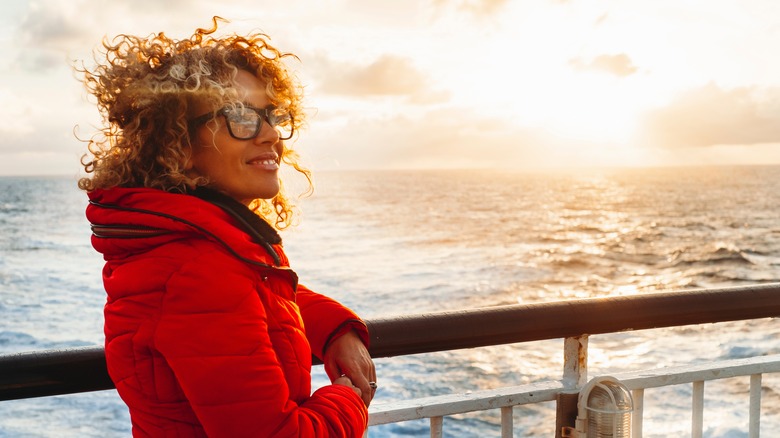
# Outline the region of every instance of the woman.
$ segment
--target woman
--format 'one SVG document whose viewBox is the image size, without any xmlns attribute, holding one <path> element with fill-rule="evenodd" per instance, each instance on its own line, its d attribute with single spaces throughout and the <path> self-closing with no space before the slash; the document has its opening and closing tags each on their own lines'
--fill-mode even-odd
<svg viewBox="0 0 780 438">
<path fill-rule="evenodd" d="M 96 97 L 105 125 L 89 142 L 90 155 L 81 160 L 89 176 L 78 181 L 91 199 L 86 213 L 93 230 L 92 244 L 107 260 L 102 274 L 108 297 L 105 309 L 106 356 L 109 374 L 129 408 L 135 437 L 181 437 L 362 436 L 367 424 L 367 409 L 376 388 L 375 368 L 367 351 L 368 332 L 364 323 L 349 309 L 300 285 L 285 256 L 277 230 L 290 226 L 292 207 L 283 192 L 278 173 L 280 164 L 286 163 L 310 178 L 284 140 L 290 139 L 303 122 L 300 89 L 281 62 L 283 55 L 261 34 L 216 38 L 217 16 L 211 29 L 198 29 L 189 40 L 172 40 L 162 33 L 145 38 L 123 35 L 103 43 L 104 57 L 93 70 L 82 69 L 88 91 Z M 312 354 L 322 360 L 332 383 L 311 393 Z"/>
</svg>

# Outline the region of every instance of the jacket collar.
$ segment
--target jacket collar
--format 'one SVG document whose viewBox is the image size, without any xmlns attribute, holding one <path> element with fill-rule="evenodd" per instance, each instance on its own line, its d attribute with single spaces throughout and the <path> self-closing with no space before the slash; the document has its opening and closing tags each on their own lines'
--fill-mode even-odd
<svg viewBox="0 0 780 438">
<path fill-rule="evenodd" d="M 242 204 L 218 192 L 208 189 L 199 189 L 190 194 L 171 193 L 149 188 L 114 188 L 89 192 L 90 204 L 87 209 L 87 217 L 92 225 L 95 236 L 112 238 L 152 237 L 147 244 L 154 245 L 171 238 L 172 234 L 195 231 L 220 242 L 237 256 L 257 261 L 271 259 L 262 264 L 287 265 L 282 253 L 272 246 L 281 244 L 281 239 L 276 231 L 266 222 Z M 112 239 L 112 244 L 97 249 L 105 254 L 112 246 L 123 246 L 120 240 Z M 141 242 L 131 245 L 136 249 Z M 114 230 L 108 236 L 106 230 Z"/>
</svg>

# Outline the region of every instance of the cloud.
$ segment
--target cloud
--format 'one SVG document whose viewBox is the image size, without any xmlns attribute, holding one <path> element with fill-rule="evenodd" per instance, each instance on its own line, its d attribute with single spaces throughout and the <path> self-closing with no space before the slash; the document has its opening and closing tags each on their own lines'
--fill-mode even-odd
<svg viewBox="0 0 780 438">
<path fill-rule="evenodd" d="M 711 83 L 700 88 L 689 91 L 681 95 L 667 106 L 646 113 L 641 122 L 642 142 L 646 145 L 669 148 L 688 147 L 706 147 L 718 145 L 743 145 L 773 143 L 780 143 L 780 89 L 758 89 L 754 87 L 745 87 L 726 90 Z"/>
<path fill-rule="evenodd" d="M 593 23 L 594 27 L 598 27 L 602 25 L 607 21 L 609 17 L 609 13 L 604 13 L 598 17 Z"/>
<path fill-rule="evenodd" d="M 74 135 L 72 126 L 67 126 L 67 123 L 59 123 L 53 126 L 38 122 L 40 123 L 28 124 L 19 128 L 9 128 L 7 127 L 0 129 L 0 136 L 2 136 L 2 141 L 0 141 L 0 154 L 17 153 L 20 151 L 43 152 L 60 152 L 65 144 L 71 145 L 77 143 Z"/>
<path fill-rule="evenodd" d="M 84 47 L 84 41 L 89 41 L 90 29 L 94 28 L 93 15 L 86 16 L 82 15 L 82 11 L 91 8 L 83 2 L 75 1 L 67 3 L 46 0 L 37 2 L 31 2 L 27 11 L 20 16 L 14 30 L 14 40 L 18 42 L 15 57 L 15 67 L 23 71 L 41 74 L 47 73 L 59 67 L 69 66 L 69 53 L 75 48 Z"/>
<path fill-rule="evenodd" d="M 461 0 L 454 6 L 459 10 L 465 11 L 479 17 L 487 17 L 492 16 L 500 12 L 509 2 L 509 0 Z M 432 4 L 438 8 L 443 8 L 450 7 L 455 3 L 448 0 L 433 0 Z"/>
<path fill-rule="evenodd" d="M 153 0 L 113 0 L 109 2 L 98 0 L 39 0 L 30 2 L 28 10 L 20 16 L 14 30 L 14 40 L 18 42 L 17 66 L 27 71 L 43 74 L 58 66 L 69 65 L 74 57 L 89 56 L 89 51 L 99 46 L 102 38 L 107 36 L 111 38 L 120 33 L 128 33 L 144 35 L 165 30 L 178 34 L 178 30 L 183 28 L 192 31 L 197 27 L 210 25 L 211 14 L 204 14 L 197 20 L 193 19 L 201 8 L 201 3 L 187 0 L 171 0 L 164 2 Z M 180 14 L 172 11 L 187 10 Z"/>
<path fill-rule="evenodd" d="M 24 51 L 20 53 L 16 61 L 17 66 L 24 71 L 38 73 L 43 73 L 66 65 L 68 61 L 61 51 L 41 49 L 32 51 Z"/>
<path fill-rule="evenodd" d="M 581 58 L 575 58 L 569 61 L 569 65 L 576 70 L 581 71 L 599 71 L 608 73 L 620 77 L 627 77 L 639 71 L 634 65 L 630 57 L 624 53 L 612 55 L 600 55 L 589 60 L 585 60 Z"/>
<path fill-rule="evenodd" d="M 29 12 L 22 20 L 19 27 L 19 35 L 22 42 L 32 47 L 46 46 L 49 47 L 57 47 L 84 36 L 84 27 L 77 24 L 79 22 L 67 17 L 64 10 L 56 7 L 41 7 L 39 4 L 31 3 Z"/>
<path fill-rule="evenodd" d="M 508 2 L 508 0 L 484 0 L 470 1 L 464 0 L 460 7 L 479 16 L 491 16 L 500 12 Z"/>
<path fill-rule="evenodd" d="M 420 115 L 411 116 L 405 113 L 383 118 L 365 117 L 350 117 L 337 126 L 333 124 L 326 132 L 321 128 L 308 132 L 302 141 L 300 149 L 304 156 L 314 157 L 318 170 L 332 167 L 348 169 L 405 168 L 454 168 L 521 167 L 532 166 L 551 158 L 551 146 L 561 142 L 538 130 L 519 128 L 504 120 L 484 116 L 477 108 L 463 108 L 449 107 L 432 110 Z"/>
<path fill-rule="evenodd" d="M 386 53 L 367 65 L 359 65 L 354 63 L 333 61 L 321 55 L 315 55 L 310 58 L 306 58 L 306 64 L 311 64 L 310 69 L 316 71 L 321 93 L 363 98 L 374 96 L 397 96 L 406 97 L 413 101 L 422 102 L 428 102 L 439 101 L 446 98 L 446 94 L 438 93 L 432 90 L 429 79 L 415 67 L 410 59 Z"/>
</svg>

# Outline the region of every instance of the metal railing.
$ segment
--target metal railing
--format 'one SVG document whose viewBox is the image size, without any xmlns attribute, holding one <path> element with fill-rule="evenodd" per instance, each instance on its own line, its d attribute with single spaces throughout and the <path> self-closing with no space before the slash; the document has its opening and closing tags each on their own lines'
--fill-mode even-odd
<svg viewBox="0 0 780 438">
<path fill-rule="evenodd" d="M 443 437 L 443 417 L 485 410 L 501 409 L 501 437 L 513 437 L 513 408 L 529 404 L 556 401 L 558 405 L 556 431 L 550 430 L 550 436 L 561 437 L 561 426 L 573 426 L 576 415 L 576 396 L 580 387 L 570 387 L 559 381 L 546 381 L 532 384 L 459 394 L 446 395 L 371 405 L 370 426 L 429 418 L 431 437 Z M 755 438 L 759 437 L 762 374 L 780 372 L 780 355 L 769 355 L 753 358 L 720 361 L 704 364 L 612 374 L 633 393 L 634 408 L 632 415 L 632 438 L 642 438 L 644 390 L 682 384 L 692 384 L 692 400 L 691 437 L 700 438 L 703 434 L 703 399 L 705 382 L 713 380 L 744 376 L 749 377 L 748 437 Z M 565 396 L 572 396 L 573 400 L 566 400 Z"/>
<path fill-rule="evenodd" d="M 421 418 L 431 418 L 431 436 L 441 436 L 441 416 L 483 409 L 502 409 L 502 436 L 512 436 L 512 406 L 558 399 L 558 436 L 561 425 L 569 422 L 572 413 L 564 408 L 560 395 L 575 393 L 587 380 L 587 341 L 589 335 L 635 330 L 774 317 L 780 316 L 780 284 L 758 285 L 571 300 L 536 304 L 503 306 L 373 319 L 367 322 L 371 337 L 370 354 L 376 358 L 551 339 L 565 339 L 563 376 L 561 380 L 479 393 L 436 397 L 371 406 L 370 425 Z M 0 400 L 4 400 L 110 389 L 114 386 L 107 374 L 102 346 L 75 349 L 20 353 L 0 356 Z M 751 388 L 760 382 L 761 373 L 778 371 L 780 358 L 771 357 L 747 364 L 721 363 L 718 367 L 724 367 L 751 376 Z M 698 396 L 709 371 L 685 369 L 667 373 L 663 380 L 678 382 L 694 382 L 694 394 Z M 656 386 L 659 381 L 630 375 L 625 377 L 641 402 L 642 389 Z M 636 438 L 641 436 L 641 409 L 640 416 L 634 420 Z M 751 397 L 761 399 L 751 392 Z"/>
</svg>

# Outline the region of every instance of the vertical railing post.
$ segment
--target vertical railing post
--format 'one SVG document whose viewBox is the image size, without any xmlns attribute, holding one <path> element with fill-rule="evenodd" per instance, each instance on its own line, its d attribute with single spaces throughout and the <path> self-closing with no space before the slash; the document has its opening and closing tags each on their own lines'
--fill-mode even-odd
<svg viewBox="0 0 780 438">
<path fill-rule="evenodd" d="M 578 389 L 585 385 L 588 379 L 587 367 L 588 353 L 587 355 L 588 345 L 588 334 L 575 337 L 568 337 L 564 339 L 564 360 L 562 382 L 564 387 L 568 389 Z"/>
<path fill-rule="evenodd" d="M 513 407 L 511 406 L 501 407 L 501 438 L 513 438 Z"/>
<path fill-rule="evenodd" d="M 704 396 L 704 391 L 705 381 L 694 381 L 692 387 L 692 430 L 691 434 L 692 438 L 701 438 L 703 433 L 703 418 Z"/>
<path fill-rule="evenodd" d="M 430 438 L 443 438 L 443 416 L 436 416 L 434 417 L 430 417 Z"/>
<path fill-rule="evenodd" d="M 568 337 L 564 339 L 564 359 L 562 381 L 564 389 L 560 392 L 556 398 L 556 423 L 555 438 L 562 438 L 562 427 L 574 427 L 578 411 L 577 406 L 577 402 L 579 391 L 587 382 L 587 359 L 588 335 L 583 335 L 576 337 Z"/>
<path fill-rule="evenodd" d="M 758 438 L 760 433 L 761 388 L 762 374 L 754 374 L 750 376 L 749 417 L 749 438 Z"/>
<path fill-rule="evenodd" d="M 632 431 L 631 438 L 642 438 L 643 434 L 643 421 L 644 399 L 644 388 L 637 388 L 632 391 L 632 396 L 634 404 L 634 409 L 632 413 Z"/>
</svg>

